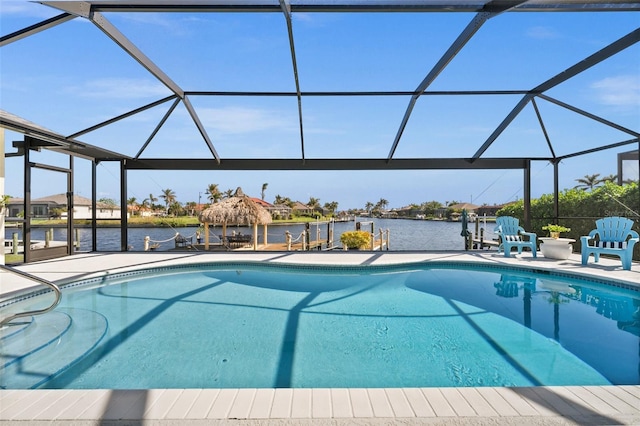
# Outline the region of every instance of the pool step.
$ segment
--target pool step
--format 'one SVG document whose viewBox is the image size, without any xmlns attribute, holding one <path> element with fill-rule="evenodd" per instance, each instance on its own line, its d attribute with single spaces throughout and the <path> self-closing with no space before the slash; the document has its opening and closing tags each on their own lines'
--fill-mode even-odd
<svg viewBox="0 0 640 426">
<path fill-rule="evenodd" d="M 9 325 L 2 328 L 0 336 L 0 368 L 4 369 L 14 363 L 21 362 L 26 357 L 34 353 L 55 342 L 67 333 L 72 323 L 71 317 L 67 314 L 63 312 L 50 312 L 40 321 L 35 321 L 35 317 L 30 317 L 22 319 L 17 319 Z"/>
<path fill-rule="evenodd" d="M 19 325 L 22 329 L 5 336 L 0 335 L 0 355 L 2 359 L 2 367 L 0 371 L 0 389 L 31 389 L 41 386 L 59 373 L 88 355 L 106 335 L 108 324 L 106 318 L 100 314 L 89 310 L 77 309 L 58 309 L 52 312 L 33 318 L 29 324 Z"/>
</svg>

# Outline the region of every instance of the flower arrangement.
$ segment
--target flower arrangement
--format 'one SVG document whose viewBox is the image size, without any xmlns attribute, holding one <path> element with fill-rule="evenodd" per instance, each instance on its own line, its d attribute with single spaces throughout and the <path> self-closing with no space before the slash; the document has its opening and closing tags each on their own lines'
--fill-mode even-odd
<svg viewBox="0 0 640 426">
<path fill-rule="evenodd" d="M 564 232 L 568 232 L 572 230 L 571 229 L 567 227 L 561 225 L 555 224 L 549 224 L 541 228 L 545 230 L 549 231 L 551 237 L 554 238 L 559 238 L 560 233 Z"/>
</svg>

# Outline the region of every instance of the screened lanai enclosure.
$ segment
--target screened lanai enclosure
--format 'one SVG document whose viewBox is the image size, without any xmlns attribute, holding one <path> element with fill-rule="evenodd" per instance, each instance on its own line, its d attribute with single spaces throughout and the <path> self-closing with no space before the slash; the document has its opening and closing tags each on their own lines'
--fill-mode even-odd
<svg viewBox="0 0 640 426">
<path fill-rule="evenodd" d="M 85 1 L 2 2 L 0 125 L 5 131 L 5 192 L 22 200 L 26 217 L 10 217 L 24 229 L 24 246 L 29 248 L 33 200 L 48 194 L 67 195 L 67 245 L 43 256 L 27 248 L 24 261 L 73 252 L 74 204 L 80 194 L 91 201 L 92 250 L 97 250 L 97 213 L 104 186 L 111 185 L 123 214 L 113 220 L 120 226 L 120 250 L 128 251 L 127 201 L 135 194 L 140 200 L 149 194 L 135 185 L 145 179 L 164 179 L 162 187 L 192 184 L 190 199 L 201 203 L 206 185 L 225 175 L 271 183 L 272 176 L 285 177 L 301 186 L 326 185 L 356 198 L 358 181 L 366 181 L 369 189 L 393 183 L 402 191 L 413 191 L 417 202 L 426 200 L 434 187 L 457 182 L 459 192 L 481 204 L 503 204 L 519 199 L 524 205 L 524 224 L 577 220 L 589 231 L 595 216 L 567 217 L 558 204 L 559 194 L 585 176 L 612 174 L 619 185 L 638 183 L 640 129 L 640 6 L 637 2 L 566 0 L 496 1 L 342 0 L 191 0 L 89 0 Z M 619 213 L 639 221 L 640 199 L 616 199 Z M 553 210 L 534 214 L 531 203 L 540 194 L 553 194 Z M 504 182 L 506 195 L 485 198 Z"/>
</svg>

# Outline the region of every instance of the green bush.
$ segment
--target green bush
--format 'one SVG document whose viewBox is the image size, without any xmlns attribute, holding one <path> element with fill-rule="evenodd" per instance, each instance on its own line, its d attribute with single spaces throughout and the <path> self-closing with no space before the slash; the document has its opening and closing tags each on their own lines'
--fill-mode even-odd
<svg viewBox="0 0 640 426">
<path fill-rule="evenodd" d="M 369 232 L 355 230 L 357 231 L 348 231 L 341 234 L 340 240 L 343 245 L 350 249 L 365 249 L 370 247 L 371 241 L 371 237 Z"/>
<path fill-rule="evenodd" d="M 611 182 L 606 182 L 601 186 L 597 187 L 590 191 L 579 189 L 566 189 L 558 194 L 559 214 L 560 223 L 572 229 L 565 236 L 576 240 L 574 251 L 580 252 L 580 237 L 587 234 L 595 228 L 595 220 L 602 217 L 615 216 L 627 217 L 635 220 L 634 230 L 640 232 L 640 227 L 637 214 L 640 210 L 640 196 L 638 183 L 625 184 L 621 186 Z M 538 198 L 531 200 L 531 226 L 527 231 L 534 232 L 539 235 L 547 235 L 543 228 L 554 221 L 554 200 L 552 194 L 545 194 Z M 523 199 L 506 206 L 497 212 L 497 216 L 512 216 L 518 218 L 522 226 L 524 217 L 524 208 Z M 633 259 L 640 260 L 640 245 L 635 245 Z"/>
</svg>

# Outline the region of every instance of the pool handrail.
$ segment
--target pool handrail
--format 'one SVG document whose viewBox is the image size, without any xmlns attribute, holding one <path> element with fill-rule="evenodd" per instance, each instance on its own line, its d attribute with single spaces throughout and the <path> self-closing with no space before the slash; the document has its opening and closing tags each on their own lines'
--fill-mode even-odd
<svg viewBox="0 0 640 426">
<path fill-rule="evenodd" d="M 52 310 L 60 303 L 61 297 L 61 291 L 59 287 L 52 282 L 28 273 L 16 269 L 5 265 L 0 265 L 0 269 L 7 271 L 47 286 L 53 290 L 56 296 L 54 302 L 49 306 L 45 308 L 37 310 L 33 310 L 17 313 L 9 316 L 1 321 L 0 322 L 0 327 L 8 323 L 17 318 L 28 316 L 44 314 Z"/>
</svg>

